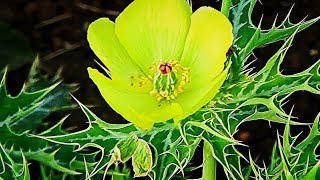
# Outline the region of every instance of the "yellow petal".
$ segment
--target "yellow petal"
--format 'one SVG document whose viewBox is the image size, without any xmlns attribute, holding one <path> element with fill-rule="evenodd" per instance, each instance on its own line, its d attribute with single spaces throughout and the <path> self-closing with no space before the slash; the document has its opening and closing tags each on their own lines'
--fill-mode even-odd
<svg viewBox="0 0 320 180">
<path fill-rule="evenodd" d="M 123 47 L 120 43 L 114 31 L 114 23 L 107 18 L 101 18 L 91 23 L 88 29 L 88 38 L 89 44 L 91 48 L 98 57 L 105 65 L 111 73 L 112 79 L 116 80 L 120 80 L 128 85 L 129 85 L 131 76 L 138 76 L 143 74 L 139 67 L 133 62 L 131 58 Z"/>
<path fill-rule="evenodd" d="M 191 17 L 191 24 L 188 36 L 186 42 L 185 47 L 182 58 L 180 64 L 187 67 L 191 67 L 190 76 L 191 82 L 186 89 L 193 89 L 198 88 L 203 85 L 210 81 L 215 77 L 219 75 L 223 70 L 226 59 L 226 54 L 228 50 L 232 44 L 233 38 L 232 30 L 232 26 L 228 19 L 220 12 L 210 7 L 202 7 L 195 12 Z"/>
<path fill-rule="evenodd" d="M 180 60 L 183 50 L 190 23 L 191 8 L 190 7 L 186 0 L 135 0 L 122 12 L 116 20 L 116 25 L 115 29 L 117 36 L 132 58 L 145 72 L 149 72 L 148 68 L 156 61 L 165 60 Z"/>
<path fill-rule="evenodd" d="M 152 96 L 148 93 L 142 93 L 131 91 L 122 87 L 117 81 L 113 81 L 106 77 L 95 69 L 88 68 L 89 76 L 97 86 L 100 92 L 103 97 L 114 110 L 121 115 L 127 120 L 139 127 L 146 130 L 150 130 L 155 122 L 163 122 L 177 116 L 177 113 L 181 114 L 181 111 L 177 111 L 171 108 L 179 109 L 181 106 L 177 107 L 177 104 L 172 105 L 168 102 L 164 101 L 160 103 Z"/>
<path fill-rule="evenodd" d="M 178 97 L 175 102 L 182 105 L 181 106 L 183 111 L 183 115 L 175 117 L 175 122 L 177 122 L 193 114 L 206 104 L 218 93 L 220 88 L 224 82 L 228 74 L 228 71 L 230 67 L 229 65 L 226 69 L 215 78 L 211 81 L 201 88 L 192 90 L 193 91 L 185 92 L 181 93 Z"/>
</svg>

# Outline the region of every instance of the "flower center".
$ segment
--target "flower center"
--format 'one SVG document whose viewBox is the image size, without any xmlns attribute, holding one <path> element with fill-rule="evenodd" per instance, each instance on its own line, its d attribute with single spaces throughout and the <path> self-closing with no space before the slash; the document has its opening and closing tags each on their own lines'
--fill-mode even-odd
<svg viewBox="0 0 320 180">
<path fill-rule="evenodd" d="M 167 63 L 162 63 L 164 64 L 160 64 L 159 69 L 161 73 L 165 75 L 169 73 L 171 73 L 172 69 L 171 65 Z"/>
<path fill-rule="evenodd" d="M 184 67 L 180 65 L 175 61 L 170 61 L 168 62 L 163 62 L 158 65 L 158 69 L 157 69 L 153 78 L 153 84 L 154 88 L 150 92 L 151 95 L 155 97 L 158 101 L 165 100 L 172 100 L 176 98 L 181 92 L 183 92 L 184 87 L 189 81 L 189 68 Z"/>
</svg>

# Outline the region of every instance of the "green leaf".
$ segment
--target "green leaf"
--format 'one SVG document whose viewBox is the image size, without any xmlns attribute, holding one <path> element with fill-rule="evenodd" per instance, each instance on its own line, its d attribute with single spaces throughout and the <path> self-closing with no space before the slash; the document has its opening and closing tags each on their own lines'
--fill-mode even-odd
<svg viewBox="0 0 320 180">
<path fill-rule="evenodd" d="M 0 106 L 2 109 L 0 113 L 0 123 L 8 123 L 10 128 L 15 129 L 17 133 L 21 133 L 26 130 L 30 127 L 27 122 L 24 121 L 24 117 L 28 114 L 37 111 L 37 107 L 42 103 L 48 93 L 55 88 L 59 84 L 55 84 L 50 87 L 34 92 L 26 92 L 24 87 L 18 96 L 14 97 L 11 96 L 7 93 L 5 81 L 7 69 L 6 68 L 0 84 Z M 25 128 L 21 130 L 17 128 Z M 29 122 L 32 123 L 32 121 Z"/>
<path fill-rule="evenodd" d="M 238 79 L 242 70 L 244 70 L 244 64 L 247 59 L 254 49 L 259 47 L 279 41 L 288 38 L 294 34 L 303 30 L 315 23 L 320 19 L 320 17 L 315 18 L 307 21 L 302 20 L 300 23 L 294 24 L 290 22 L 290 14 L 291 10 L 280 25 L 276 25 L 277 18 L 275 19 L 273 25 L 270 29 L 266 30 L 261 29 L 261 23 L 257 26 L 254 25 L 251 18 L 253 10 L 257 0 L 232 0 L 232 4 L 233 6 L 231 10 L 230 19 L 233 25 L 233 33 L 235 38 L 234 43 L 236 50 L 232 58 L 233 63 L 232 66 L 232 71 L 231 71 L 233 79 Z"/>
<path fill-rule="evenodd" d="M 30 180 L 30 175 L 28 166 L 27 161 L 23 153 L 21 155 L 19 158 L 14 158 L 9 155 L 4 148 L 2 144 L 0 144 L 0 163 L 1 161 L 0 170 L 0 179 L 12 179 L 12 178 L 16 180 Z"/>
<path fill-rule="evenodd" d="M 320 113 L 315 120 L 311 130 L 308 137 L 304 139 L 299 143 L 295 146 L 295 141 L 297 137 L 290 137 L 290 131 L 289 120 L 288 120 L 282 139 L 279 134 L 277 144 L 278 148 L 274 148 L 273 151 L 271 161 L 271 166 L 262 168 L 257 166 L 254 162 L 251 163 L 251 167 L 255 168 L 257 173 L 261 175 L 262 179 L 293 179 L 291 180 L 298 179 L 300 180 L 309 179 L 311 180 L 320 178 L 319 173 L 320 159 L 316 155 L 316 150 L 320 145 L 320 136 L 319 121 Z"/>
<path fill-rule="evenodd" d="M 242 145 L 237 142 L 227 141 L 226 137 L 222 139 L 220 135 L 231 138 L 235 134 L 239 125 L 244 122 L 262 119 L 279 123 L 287 123 L 290 116 L 286 114 L 282 108 L 285 101 L 293 92 L 300 91 L 308 91 L 316 94 L 320 94 L 320 74 L 319 76 L 320 61 L 316 62 L 314 65 L 302 72 L 291 75 L 285 75 L 281 74 L 280 67 L 285 55 L 293 40 L 293 34 L 276 53 L 269 60 L 263 69 L 255 74 L 244 74 L 240 76 L 241 78 L 231 84 L 227 83 L 220 89 L 220 91 L 211 102 L 196 115 L 193 116 L 193 121 L 204 119 L 206 123 L 206 129 L 212 129 L 202 134 L 214 148 L 216 159 L 223 167 L 228 176 L 237 179 L 244 179 L 242 172 L 242 168 L 240 165 L 240 160 L 244 156 L 235 149 L 235 145 Z M 290 124 L 301 125 L 304 123 L 298 123 L 290 120 Z M 313 142 L 319 142 L 314 139 Z M 209 132 L 216 132 L 214 133 L 207 133 Z"/>
<path fill-rule="evenodd" d="M 139 144 L 135 153 L 139 152 L 144 154 L 134 154 L 134 163 L 136 176 L 146 175 L 145 173 L 149 172 L 148 167 L 153 164 L 154 165 L 149 175 L 155 179 L 169 179 L 179 172 L 183 170 L 190 161 L 196 148 L 200 141 L 200 138 L 188 135 L 186 137 L 182 137 L 179 128 L 173 124 L 173 122 L 160 123 L 155 126 L 152 131 L 141 131 L 131 124 L 119 125 L 109 124 L 101 120 L 86 107 L 78 101 L 80 107 L 86 115 L 89 121 L 89 125 L 87 129 L 77 132 L 64 135 L 51 136 L 47 136 L 44 134 L 37 136 L 49 141 L 65 145 L 74 146 L 78 147 L 77 151 L 86 147 L 94 147 L 100 149 L 102 153 L 102 157 L 98 162 L 89 175 L 91 177 L 101 173 L 103 169 L 109 170 L 104 174 L 110 174 L 112 171 L 113 165 L 115 161 L 111 159 L 114 155 L 114 150 L 118 148 L 117 153 L 119 155 L 127 154 L 125 160 L 131 155 L 132 149 L 126 147 L 132 147 L 130 142 L 135 142 L 131 136 L 136 136 L 139 138 L 138 143 Z M 150 154 L 150 148 L 152 148 L 154 153 L 151 157 L 155 157 L 150 165 L 151 156 L 147 157 L 145 153 Z M 141 164 L 142 160 L 141 158 L 149 158 L 149 160 L 144 163 L 148 164 Z M 120 152 L 122 150 L 127 149 L 129 153 Z M 145 141 L 146 143 L 140 144 Z M 122 146 L 124 144 L 127 146 Z"/>
<path fill-rule="evenodd" d="M 15 97 L 13 97 L 7 93 L 5 81 L 6 77 L 7 69 L 5 69 L 2 78 L 0 85 L 0 107 L 4 109 L 0 113 L 0 117 L 5 119 L 1 120 L 0 121 L 7 122 L 9 125 L 10 130 L 11 130 L 18 134 L 27 131 L 34 131 L 40 126 L 43 119 L 53 112 L 64 109 L 70 109 L 74 108 L 73 103 L 69 94 L 76 90 L 76 85 L 65 85 L 61 83 L 61 80 L 58 75 L 51 79 L 41 75 L 40 74 L 37 68 L 37 59 L 36 61 L 31 69 L 30 74 L 28 80 L 19 94 Z"/>
<path fill-rule="evenodd" d="M 7 69 L 5 69 L 0 83 L 0 108 L 2 109 L 0 113 L 0 143 L 3 147 L 5 152 L 11 157 L 15 158 L 24 156 L 28 160 L 35 160 L 63 172 L 67 172 L 70 174 L 78 174 L 75 168 L 80 166 L 84 167 L 83 156 L 73 151 L 74 147 L 55 144 L 36 137 L 30 134 L 32 131 L 36 131 L 42 124 L 45 117 L 55 110 L 55 106 L 64 104 L 70 108 L 72 108 L 69 93 L 74 89 L 66 85 L 62 89 L 63 85 L 56 79 L 51 81 L 50 79 L 39 79 L 33 78 L 34 81 L 30 81 L 24 86 L 22 90 L 17 96 L 13 97 L 7 93 L 5 81 Z M 56 134 L 58 133 L 62 134 L 66 132 L 60 130 L 55 130 L 62 127 L 58 125 L 52 128 Z M 95 154 L 91 154 L 86 156 L 89 160 L 89 163 L 93 162 Z M 51 134 L 50 129 L 41 134 Z M 54 98 L 59 98 L 63 100 L 55 101 Z M 35 85 L 41 81 L 43 85 Z M 27 90 L 29 87 L 33 87 L 33 90 Z"/>
<path fill-rule="evenodd" d="M 316 94 L 320 94 L 320 89 L 318 85 L 320 82 L 320 76 L 318 72 L 320 65 L 320 61 L 316 62 L 314 65 L 302 72 L 292 75 L 283 75 L 280 71 L 280 65 L 284 58 L 286 53 L 292 42 L 294 36 L 291 36 L 273 57 L 271 57 L 265 67 L 257 73 L 250 76 L 246 75 L 237 83 L 226 86 L 218 93 L 210 106 L 216 111 L 225 124 L 231 134 L 235 131 L 237 126 L 245 121 L 250 121 L 262 118 L 271 121 L 282 123 L 286 123 L 288 115 L 282 110 L 283 103 L 291 93 L 298 91 L 308 91 Z M 297 124 L 294 121 L 290 123 Z"/>
</svg>

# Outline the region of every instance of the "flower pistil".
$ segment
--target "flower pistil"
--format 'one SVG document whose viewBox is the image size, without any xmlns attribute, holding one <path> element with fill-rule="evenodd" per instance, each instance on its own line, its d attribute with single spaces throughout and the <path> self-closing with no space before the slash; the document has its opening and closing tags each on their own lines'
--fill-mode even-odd
<svg viewBox="0 0 320 180">
<path fill-rule="evenodd" d="M 177 61 L 169 61 L 167 62 L 161 62 L 157 67 L 155 74 L 153 78 L 153 90 L 150 91 L 150 94 L 155 97 L 158 101 L 165 100 L 171 100 L 175 99 L 178 95 L 179 94 L 183 92 L 184 88 L 185 85 L 190 82 L 189 77 L 189 73 L 190 69 L 186 67 L 181 66 Z M 155 69 L 153 67 L 149 69 Z"/>
</svg>

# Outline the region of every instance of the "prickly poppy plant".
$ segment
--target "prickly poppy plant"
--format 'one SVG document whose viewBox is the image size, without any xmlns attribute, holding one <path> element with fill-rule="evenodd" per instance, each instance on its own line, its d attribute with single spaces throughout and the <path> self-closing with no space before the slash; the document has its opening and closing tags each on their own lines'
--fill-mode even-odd
<svg viewBox="0 0 320 180">
<path fill-rule="evenodd" d="M 166 121 L 172 118 L 177 122 L 196 112 L 200 108 L 211 100 L 218 91 L 226 78 L 229 67 L 225 67 L 226 53 L 232 44 L 233 36 L 231 23 L 222 13 L 210 7 L 202 7 L 192 14 L 190 5 L 185 0 L 166 0 L 160 1 L 136 0 L 129 5 L 118 17 L 114 23 L 106 18 L 98 19 L 89 26 L 88 33 L 88 40 L 91 48 L 108 69 L 110 73 L 111 79 L 92 69 L 88 69 L 90 77 L 98 87 L 102 95 L 112 108 L 129 121 L 141 128 L 150 130 L 154 123 Z"/>
<path fill-rule="evenodd" d="M 31 179 L 33 170 L 37 166 L 40 170 L 40 179 L 113 179 L 133 179 L 137 177 L 157 180 L 201 178 L 205 180 L 226 179 L 246 180 L 253 179 L 300 179 L 315 180 L 320 179 L 320 161 L 318 153 L 320 137 L 319 114 L 315 119 L 312 125 L 294 121 L 292 112 L 285 112 L 283 107 L 292 93 L 299 91 L 320 95 L 320 61 L 315 62 L 312 66 L 296 74 L 285 75 L 281 73 L 281 66 L 296 34 L 318 21 L 320 17 L 295 24 L 290 22 L 290 11 L 280 24 L 276 20 L 271 28 L 267 30 L 261 28 L 262 21 L 257 25 L 253 24 L 251 16 L 257 0 L 222 0 L 221 12 L 209 6 L 192 11 L 192 3 L 182 0 L 134 0 L 113 22 L 107 18 L 97 19 L 88 26 L 87 35 L 90 47 L 101 61 L 101 71 L 88 67 L 89 76 L 99 90 L 104 100 L 117 112 L 130 122 L 126 124 L 111 124 L 99 118 L 85 105 L 75 98 L 77 105 L 72 103 L 70 94 L 76 89 L 73 85 L 61 83 L 59 74 L 53 78 L 40 75 L 36 62 L 31 69 L 27 81 L 19 94 L 12 97 L 7 90 L 7 67 L 1 72 L 0 95 L 0 179 Z M 262 166 L 256 162 L 257 157 L 240 153 L 239 148 L 245 144 L 234 138 L 242 122 L 263 120 L 284 125 L 284 132 L 277 134 L 269 161 Z M 49 126 L 45 119 L 49 114 L 79 107 L 87 117 L 87 127 L 81 130 L 63 127 L 67 117 Z M 261 70 L 254 73 L 250 67 L 254 49 L 279 41 L 283 44 L 269 59 Z M 291 137 L 290 126 L 311 126 L 309 133 L 305 138 Z M 223 169 L 223 174 L 217 172 L 217 166 Z M 197 160 L 202 158 L 202 164 L 197 164 Z M 198 154 L 200 148 L 204 153 Z"/>
</svg>

